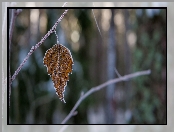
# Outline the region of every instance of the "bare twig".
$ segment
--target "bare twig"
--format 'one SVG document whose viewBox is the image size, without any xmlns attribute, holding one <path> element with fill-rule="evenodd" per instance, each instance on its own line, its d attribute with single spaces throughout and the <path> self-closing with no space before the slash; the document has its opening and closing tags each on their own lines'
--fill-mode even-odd
<svg viewBox="0 0 174 132">
<path fill-rule="evenodd" d="M 61 123 L 61 124 L 65 124 L 73 115 L 74 117 L 74 112 L 83 100 L 88 96 L 93 93 L 102 89 L 103 88 L 104 88 L 109 85 L 115 83 L 128 80 L 129 79 L 134 78 L 138 76 L 147 75 L 148 75 L 152 72 L 149 70 L 145 70 L 147 71 L 142 71 L 134 73 L 127 75 L 114 79 L 108 81 L 98 86 L 92 88 L 82 96 L 80 97 L 78 101 L 77 101 L 75 105 L 70 112 L 66 117 Z"/>
<path fill-rule="evenodd" d="M 16 9 L 12 9 L 11 12 L 11 18 L 9 32 L 9 51 L 10 53 L 11 43 L 12 37 L 14 26 L 15 20 L 17 15 L 16 14 Z"/>
<path fill-rule="evenodd" d="M 17 14 L 18 16 L 21 11 L 22 13 L 22 10 L 21 9 L 17 9 L 16 11 L 16 9 L 12 9 L 11 18 L 10 24 L 9 35 L 9 48 L 12 48 L 11 47 L 11 43 L 13 31 L 16 17 L 17 17 Z M 9 50 L 10 50 L 11 49 L 9 49 Z"/>
<path fill-rule="evenodd" d="M 93 9 L 92 8 L 93 15 L 98 29 L 101 37 L 102 37 L 102 35 L 99 27 L 94 13 Z M 95 8 L 94 4 L 93 2 L 93 5 Z"/>
<path fill-rule="evenodd" d="M 64 7 L 65 7 L 68 2 L 66 2 L 61 6 Z"/>
<path fill-rule="evenodd" d="M 26 57 L 25 57 L 23 61 L 17 69 L 11 79 L 11 83 L 12 83 L 14 79 L 15 79 L 22 67 L 26 62 L 31 54 L 46 40 L 49 35 L 50 37 L 50 34 L 54 33 L 55 30 L 59 22 L 63 19 L 64 15 L 68 12 L 68 10 L 67 8 L 64 12 L 56 22 L 54 25 L 47 33 L 41 40 L 42 41 L 38 42 L 34 47 L 33 45 L 30 51 Z"/>
<path fill-rule="evenodd" d="M 69 125 L 64 125 L 59 131 L 59 132 L 63 132 Z"/>
<path fill-rule="evenodd" d="M 115 67 L 115 71 L 118 77 L 120 78 L 121 76 L 116 68 Z"/>
<path fill-rule="evenodd" d="M 14 27 L 14 23 L 16 18 L 14 11 L 15 13 L 16 9 L 12 9 L 11 12 L 11 19 L 9 33 L 9 61 L 10 59 L 11 45 L 11 43 L 12 35 Z M 9 106 L 10 108 L 10 103 L 11 89 L 11 78 L 10 65 L 10 60 L 9 62 Z"/>
<path fill-rule="evenodd" d="M 23 10 L 19 9 L 15 10 L 17 9 L 15 9 L 10 10 L 12 11 L 11 14 L 11 18 L 9 30 L 9 61 L 10 59 L 11 47 L 11 43 L 13 31 L 15 23 L 16 18 L 18 14 Z M 10 65 L 10 61 L 9 63 L 9 108 L 10 106 L 10 102 L 11 88 L 11 81 L 12 83 L 11 78 Z"/>
</svg>

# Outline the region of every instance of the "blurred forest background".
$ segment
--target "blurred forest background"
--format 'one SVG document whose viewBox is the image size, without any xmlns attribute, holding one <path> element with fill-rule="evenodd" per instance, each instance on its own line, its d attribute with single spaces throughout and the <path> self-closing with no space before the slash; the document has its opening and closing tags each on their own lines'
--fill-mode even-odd
<svg viewBox="0 0 174 132">
<path fill-rule="evenodd" d="M 151 75 L 137 77 L 125 82 L 120 82 L 116 84 L 110 85 L 106 88 L 91 95 L 86 98 L 77 109 L 78 113 L 69 120 L 66 124 L 166 124 L 166 47 L 166 9 L 92 9 L 76 9 L 70 9 L 58 25 L 56 30 L 59 38 L 59 42 L 68 48 L 71 52 L 74 62 L 73 71 L 67 84 L 64 96 L 66 103 L 61 102 L 55 92 L 51 79 L 47 73 L 46 67 L 43 64 L 43 58 L 46 51 L 56 43 L 56 38 L 55 34 L 51 34 L 41 46 L 32 54 L 15 79 L 12 84 L 12 88 L 9 113 L 9 119 L 11 124 L 60 124 L 73 107 L 80 96 L 81 92 L 86 92 L 92 88 L 109 80 L 118 77 L 115 71 L 116 68 L 120 74 L 124 75 L 139 71 L 151 69 Z M 12 75 L 29 52 L 32 46 L 38 43 L 41 39 L 54 24 L 64 11 L 64 9 L 23 9 L 21 13 L 17 16 L 14 27 L 11 50 L 10 67 Z M 95 14 L 97 23 L 96 24 L 93 13 Z M 8 17 L 11 18 L 11 13 Z M 97 24 L 100 30 L 97 29 Z"/>
</svg>

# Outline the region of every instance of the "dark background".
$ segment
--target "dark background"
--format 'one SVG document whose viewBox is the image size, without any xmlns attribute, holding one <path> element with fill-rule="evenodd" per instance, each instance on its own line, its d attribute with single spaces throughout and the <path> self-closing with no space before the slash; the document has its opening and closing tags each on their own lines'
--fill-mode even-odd
<svg viewBox="0 0 174 132">
<path fill-rule="evenodd" d="M 70 49 L 74 61 L 73 70 L 65 92 L 65 99 L 67 103 L 65 104 L 59 100 L 55 92 L 51 79 L 47 74 L 46 68 L 43 64 L 43 58 L 47 49 L 51 48 L 56 42 L 56 37 L 54 34 L 50 35 L 44 43 L 32 54 L 27 62 L 22 68 L 18 75 L 12 84 L 12 93 L 10 102 L 9 117 L 10 123 L 19 124 L 60 124 L 78 100 L 82 91 L 86 92 L 91 88 L 105 82 L 110 79 L 117 77 L 115 71 L 115 67 L 122 76 L 133 72 L 151 69 L 151 74 L 147 76 L 143 76 L 135 78 L 129 81 L 123 82 L 108 86 L 109 87 L 93 94 L 84 100 L 77 110 L 78 114 L 70 119 L 67 124 L 111 124 L 115 123 L 120 124 L 166 124 L 166 9 L 93 9 L 102 37 L 98 29 L 91 9 L 70 9 L 58 26 L 57 31 L 60 43 Z M 64 11 L 64 9 L 24 9 L 16 18 L 12 40 L 10 64 L 11 74 L 13 74 L 28 53 L 32 46 L 39 42 Z"/>
</svg>

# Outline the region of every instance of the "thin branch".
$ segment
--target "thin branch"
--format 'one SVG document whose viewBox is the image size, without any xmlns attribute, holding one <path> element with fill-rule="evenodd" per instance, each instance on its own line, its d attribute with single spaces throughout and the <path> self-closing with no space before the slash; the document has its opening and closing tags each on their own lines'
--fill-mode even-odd
<svg viewBox="0 0 174 132">
<path fill-rule="evenodd" d="M 63 121 L 62 120 L 61 124 L 64 124 L 73 116 L 74 112 L 83 100 L 91 94 L 102 89 L 103 88 L 104 88 L 109 85 L 115 83 L 128 80 L 129 79 L 144 75 L 148 75 L 152 72 L 149 70 L 145 70 L 147 71 L 142 71 L 138 72 L 123 76 L 122 77 L 110 80 L 98 86 L 92 88 L 82 96 L 78 99 L 80 100 L 78 100 L 73 108 Z"/>
<path fill-rule="evenodd" d="M 116 68 L 115 67 L 115 71 L 118 77 L 120 78 L 121 76 Z"/>
<path fill-rule="evenodd" d="M 69 11 L 67 10 L 64 11 L 64 12 L 56 22 L 54 25 L 41 40 L 42 41 L 38 42 L 34 47 L 33 45 L 30 51 L 26 57 L 25 57 L 23 61 L 19 66 L 11 78 L 10 67 L 10 61 L 9 63 L 9 106 L 10 108 L 10 103 L 11 89 L 11 85 L 14 80 L 18 74 L 22 67 L 26 62 L 31 54 L 43 43 L 50 34 L 54 32 L 59 22 L 63 19 L 64 15 Z M 17 16 L 21 11 L 22 13 L 22 10 L 20 9 L 12 9 L 11 18 L 9 32 L 9 60 L 10 60 L 11 46 L 12 36 L 15 23 L 15 20 Z M 67 2 L 65 2 L 62 7 L 66 6 Z M 17 3 L 13 2 L 10 4 L 13 5 Z M 5 22 L 6 13 L 4 16 L 4 20 Z M 4 74 L 2 80 L 4 81 Z M 3 31 L 2 29 L 2 33 L 4 33 Z"/>
<path fill-rule="evenodd" d="M 10 23 L 9 36 L 9 51 L 10 53 L 11 44 L 12 36 L 15 22 L 16 17 L 15 13 L 16 15 L 15 11 L 16 13 L 16 9 L 12 9 L 11 12 L 11 19 Z"/>
<path fill-rule="evenodd" d="M 64 125 L 59 131 L 59 132 L 63 132 L 69 125 Z"/>
<path fill-rule="evenodd" d="M 21 9 L 17 9 L 16 11 L 16 9 L 12 9 L 11 12 L 11 17 L 9 31 L 9 60 L 10 60 L 11 46 L 12 36 L 14 28 L 15 22 L 17 16 L 22 10 Z M 11 82 L 12 84 L 11 79 L 10 64 L 10 61 L 9 62 L 9 106 L 10 108 L 10 103 L 11 89 Z"/>
<path fill-rule="evenodd" d="M 33 45 L 30 51 L 26 57 L 25 57 L 23 61 L 17 69 L 11 79 L 11 83 L 12 83 L 14 79 L 15 79 L 22 67 L 26 62 L 31 54 L 46 40 L 49 35 L 50 37 L 50 34 L 54 33 L 54 31 L 56 28 L 59 22 L 63 19 L 64 15 L 68 12 L 68 10 L 67 8 L 64 12 L 56 22 L 54 25 L 47 33 L 41 40 L 42 41 L 38 42 L 34 47 Z"/>
<path fill-rule="evenodd" d="M 65 7 L 68 2 L 66 2 L 61 6 L 64 7 Z"/>
<path fill-rule="evenodd" d="M 16 9 L 12 9 L 11 18 L 10 24 L 9 35 L 9 48 L 12 48 L 11 47 L 11 43 L 13 31 L 15 23 L 16 18 L 19 14 L 20 13 L 23 11 L 21 9 L 17 9 L 16 11 Z M 9 50 L 10 50 L 11 49 L 9 49 Z"/>
<path fill-rule="evenodd" d="M 11 89 L 11 78 L 10 65 L 10 59 L 11 45 L 12 35 L 14 27 L 14 23 L 16 18 L 14 11 L 15 13 L 16 9 L 12 9 L 11 12 L 11 19 L 9 33 L 9 106 L 10 108 L 10 103 Z"/>
<path fill-rule="evenodd" d="M 99 27 L 94 13 L 93 8 L 92 10 L 93 14 L 97 27 L 101 37 L 102 37 L 102 35 Z M 92 4 L 94 5 L 94 3 Z M 94 6 L 94 7 L 95 7 L 96 6 Z"/>
</svg>

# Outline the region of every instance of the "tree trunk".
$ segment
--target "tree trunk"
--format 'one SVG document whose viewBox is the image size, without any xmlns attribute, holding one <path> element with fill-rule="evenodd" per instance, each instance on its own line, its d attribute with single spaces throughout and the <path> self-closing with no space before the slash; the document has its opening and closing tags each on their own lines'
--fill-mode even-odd
<svg viewBox="0 0 174 132">
<path fill-rule="evenodd" d="M 115 33 L 114 16 L 114 11 L 115 10 L 111 9 L 111 19 L 110 23 L 109 36 L 107 55 L 107 79 L 109 80 L 114 78 L 115 76 L 115 71 L 114 71 L 116 63 L 116 46 Z M 114 122 L 114 116 L 115 114 L 114 109 L 112 103 L 114 93 L 115 85 L 116 84 L 112 84 L 108 86 L 106 90 L 106 98 L 107 102 L 106 109 L 106 123 L 109 124 L 113 124 Z"/>
</svg>

